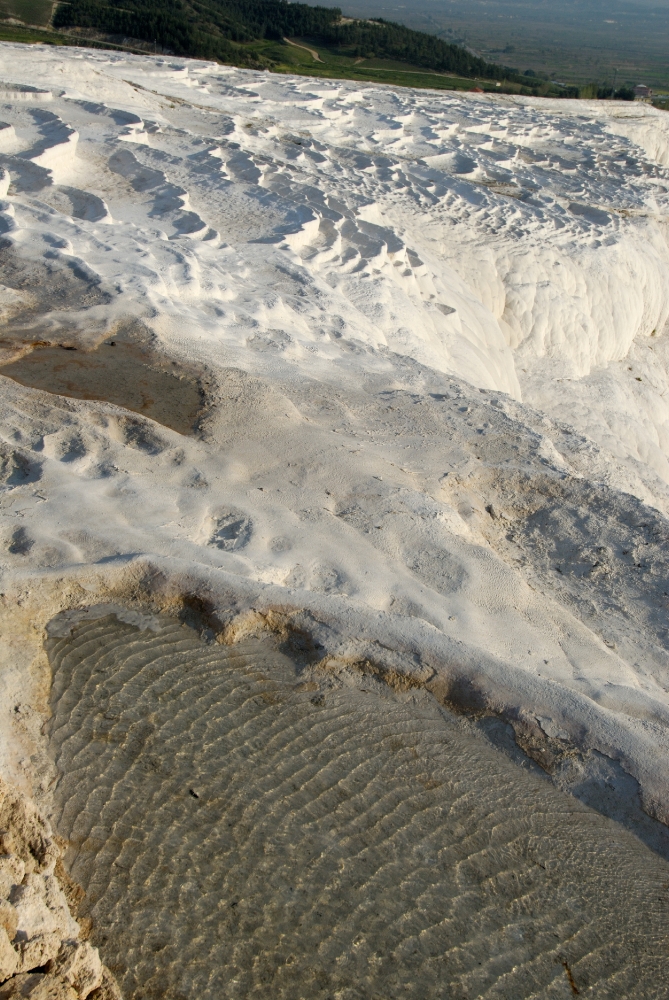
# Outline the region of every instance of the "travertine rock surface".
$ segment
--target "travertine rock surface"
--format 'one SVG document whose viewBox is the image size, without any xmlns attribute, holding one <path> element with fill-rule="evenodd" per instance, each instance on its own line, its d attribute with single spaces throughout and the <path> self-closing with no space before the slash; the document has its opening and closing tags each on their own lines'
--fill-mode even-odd
<svg viewBox="0 0 669 1000">
<path fill-rule="evenodd" d="M 108 983 L 103 993 L 103 968 L 97 950 L 80 938 L 80 926 L 71 914 L 66 897 L 55 873 L 60 852 L 48 825 L 28 799 L 0 779 L 0 870 L 0 981 L 4 984 L 0 990 L 0 998 L 29 997 L 33 1000 L 84 1000 L 89 996 L 97 998 L 119 996 Z"/>
<path fill-rule="evenodd" d="M 35 973 L 31 974 L 22 974 L 12 978 L 0 990 L 0 1000 L 14 1000 L 20 998 L 30 998 L 30 1000 L 75 1000 L 77 994 L 69 985 L 60 978 L 49 974 Z"/>
<path fill-rule="evenodd" d="M 52 971 L 58 975 L 74 988 L 78 996 L 85 997 L 102 984 L 102 964 L 97 950 L 88 943 L 74 940 L 68 940 L 63 943 L 55 960 L 52 964 Z"/>
</svg>

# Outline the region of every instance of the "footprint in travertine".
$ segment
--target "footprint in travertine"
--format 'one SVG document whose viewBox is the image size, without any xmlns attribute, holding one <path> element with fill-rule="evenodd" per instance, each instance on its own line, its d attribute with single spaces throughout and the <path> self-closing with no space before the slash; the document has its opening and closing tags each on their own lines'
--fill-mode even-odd
<svg viewBox="0 0 669 1000">
<path fill-rule="evenodd" d="M 34 545 L 34 541 L 30 536 L 24 527 L 18 527 L 13 530 L 9 543 L 7 547 L 9 552 L 14 555 L 27 555 Z"/>
<path fill-rule="evenodd" d="M 345 592 L 345 576 L 333 566 L 323 562 L 315 562 L 308 566 L 296 564 L 284 579 L 285 586 L 292 588 L 310 590 L 328 594 Z"/>
<path fill-rule="evenodd" d="M 4 442 L 0 442 L 0 486 L 16 486 L 38 481 L 41 477 L 41 465 L 33 459 L 31 455 L 18 449 L 13 449 Z"/>
<path fill-rule="evenodd" d="M 399 695 L 364 676 L 303 673 L 269 641 L 246 640 L 233 647 L 204 643 L 193 630 L 166 618 L 133 625 L 104 609 L 63 617 L 51 622 L 47 647 L 53 673 L 50 746 L 61 776 L 55 792 L 54 823 L 69 845 L 65 861 L 86 894 L 82 910 L 93 918 L 94 941 L 119 978 L 126 1000 L 158 996 L 167 1000 L 247 998 L 384 998 L 568 998 L 575 994 L 614 999 L 666 996 L 669 867 L 618 826 L 511 762 L 419 690 Z"/>
<path fill-rule="evenodd" d="M 68 463 L 75 462 L 86 456 L 87 452 L 86 444 L 81 434 L 65 428 L 53 434 L 44 436 L 44 453 L 49 457 Z"/>
<path fill-rule="evenodd" d="M 248 542 L 252 533 L 252 521 L 244 512 L 235 508 L 226 508 L 220 510 L 209 519 L 209 524 L 211 531 L 209 539 L 209 544 L 226 551 L 233 551 L 243 548 Z"/>
</svg>

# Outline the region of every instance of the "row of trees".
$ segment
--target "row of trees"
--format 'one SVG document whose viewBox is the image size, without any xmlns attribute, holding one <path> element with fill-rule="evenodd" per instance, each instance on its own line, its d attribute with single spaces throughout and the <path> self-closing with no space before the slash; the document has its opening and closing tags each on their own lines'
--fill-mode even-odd
<svg viewBox="0 0 669 1000">
<path fill-rule="evenodd" d="M 616 90 L 611 86 L 605 86 L 595 83 L 590 83 L 579 88 L 579 97 L 587 99 L 612 99 L 629 101 L 633 101 L 635 96 L 634 91 L 631 87 L 624 86 Z"/>
</svg>

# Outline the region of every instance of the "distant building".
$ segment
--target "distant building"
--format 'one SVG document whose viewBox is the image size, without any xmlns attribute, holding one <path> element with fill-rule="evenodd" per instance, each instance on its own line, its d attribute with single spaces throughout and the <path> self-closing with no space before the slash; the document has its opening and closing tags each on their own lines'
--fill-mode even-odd
<svg viewBox="0 0 669 1000">
<path fill-rule="evenodd" d="M 647 86 L 643 84 L 639 84 L 634 87 L 634 100 L 646 103 L 651 103 L 653 95 L 652 90 Z"/>
</svg>

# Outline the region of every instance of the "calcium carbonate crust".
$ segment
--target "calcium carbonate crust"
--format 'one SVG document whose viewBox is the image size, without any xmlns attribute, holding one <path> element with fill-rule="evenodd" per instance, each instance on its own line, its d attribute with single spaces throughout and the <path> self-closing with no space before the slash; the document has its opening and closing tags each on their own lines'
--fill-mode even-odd
<svg viewBox="0 0 669 1000">
<path fill-rule="evenodd" d="M 504 719 L 525 751 L 563 787 L 580 789 L 593 768 L 599 789 L 619 780 L 633 814 L 629 825 L 669 821 L 669 632 L 666 625 L 669 488 L 669 245 L 667 241 L 669 118 L 652 108 L 455 95 L 248 72 L 198 61 L 3 45 L 13 83 L 4 90 L 0 134 L 0 363 L 28 361 L 47 345 L 63 369 L 131 348 L 155 362 L 154 385 L 173 375 L 202 391 L 202 408 L 192 434 L 179 433 L 175 414 L 139 413 L 117 393 L 63 393 L 63 383 L 28 383 L 0 368 L 0 625 L 0 772 L 52 818 L 56 775 L 46 735 L 52 677 L 45 649 L 47 625 L 59 614 L 105 603 L 149 627 L 152 613 L 198 611 L 213 643 L 269 630 L 303 642 L 321 671 L 350 670 L 433 696 L 481 721 Z M 74 990 L 82 952 L 61 909 L 61 923 L 4 949 L 18 995 L 49 997 L 55 974 L 21 966 L 55 947 L 62 990 Z M 21 875 L 21 906 L 38 908 L 44 875 L 36 868 Z"/>
<path fill-rule="evenodd" d="M 66 891 L 73 887 L 62 866 L 61 853 L 48 824 L 27 797 L 0 779 L 0 972 L 0 999 L 26 998 L 34 1000 L 120 1000 L 120 994 L 109 971 L 102 965 L 97 949 L 83 938 L 80 926 L 70 911 Z"/>
</svg>

